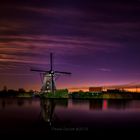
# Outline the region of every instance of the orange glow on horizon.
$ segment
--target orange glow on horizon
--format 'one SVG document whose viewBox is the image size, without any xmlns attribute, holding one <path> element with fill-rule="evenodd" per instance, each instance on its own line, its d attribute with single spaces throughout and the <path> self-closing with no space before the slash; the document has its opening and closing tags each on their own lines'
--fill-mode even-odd
<svg viewBox="0 0 140 140">
<path fill-rule="evenodd" d="M 77 91 L 89 92 L 89 87 L 79 87 L 75 88 L 68 88 L 68 91 L 71 92 L 79 92 Z M 140 92 L 140 88 L 120 88 L 120 91 L 122 89 L 129 92 Z M 103 88 L 103 91 L 108 91 L 106 90 L 111 88 Z M 114 89 L 116 88 L 112 88 L 110 89 Z"/>
<path fill-rule="evenodd" d="M 124 90 L 132 92 L 140 92 L 140 88 L 125 88 Z"/>
<path fill-rule="evenodd" d="M 81 88 L 68 88 L 68 91 L 71 92 L 76 92 L 80 91 L 87 92 L 89 91 L 89 88 L 87 87 L 83 88 L 85 87 Z"/>
</svg>

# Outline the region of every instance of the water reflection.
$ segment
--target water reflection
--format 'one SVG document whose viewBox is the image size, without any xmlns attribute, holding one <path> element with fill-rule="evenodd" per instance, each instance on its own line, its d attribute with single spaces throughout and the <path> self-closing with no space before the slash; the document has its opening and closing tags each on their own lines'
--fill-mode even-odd
<svg viewBox="0 0 140 140">
<path fill-rule="evenodd" d="M 108 107 L 106 108 L 110 109 L 123 110 L 128 109 L 130 104 L 132 103 L 132 100 L 107 100 Z"/>
<path fill-rule="evenodd" d="M 97 129 L 104 128 L 102 129 L 109 128 L 121 128 L 132 127 L 134 128 L 140 124 L 140 101 L 132 100 L 54 100 L 44 99 L 40 101 L 41 109 L 41 114 L 43 121 L 50 125 L 50 129 L 55 128 L 52 130 L 67 129 L 81 129 L 85 130 L 90 129 Z"/>
<path fill-rule="evenodd" d="M 90 100 L 89 103 L 89 108 L 92 110 L 102 110 L 103 106 L 103 100 Z"/>
<path fill-rule="evenodd" d="M 90 111 L 94 112 L 95 111 L 99 111 L 101 112 L 106 111 L 110 112 L 111 110 L 116 111 L 124 111 L 131 110 L 136 111 L 136 109 L 140 111 L 140 101 L 132 100 L 65 100 L 47 99 L 42 99 L 40 100 L 41 114 L 41 119 L 45 122 L 52 126 L 53 123 L 57 121 L 64 121 L 66 120 L 61 118 L 68 118 L 75 114 L 80 111 Z M 76 110 L 77 112 L 73 111 Z M 67 121 L 69 121 L 68 119 Z"/>
<path fill-rule="evenodd" d="M 54 112 L 55 107 L 55 103 L 54 100 L 41 99 L 40 101 L 41 109 L 41 116 L 44 121 L 50 125 L 51 125 Z"/>
<path fill-rule="evenodd" d="M 118 110 L 122 110 L 127 109 L 132 107 L 131 103 L 132 105 L 132 100 L 109 100 L 103 99 L 105 100 L 90 100 L 89 103 L 89 108 L 92 110 L 111 110 L 109 109 Z"/>
<path fill-rule="evenodd" d="M 52 126 L 55 119 L 56 120 L 57 118 L 57 114 L 55 114 L 55 111 L 56 107 L 61 107 L 59 108 L 63 107 L 67 108 L 68 104 L 68 100 L 64 99 L 64 100 L 48 99 L 41 99 L 40 102 L 41 109 L 41 113 L 40 115 L 42 116 L 40 116 L 42 120 L 46 123 L 48 124 L 46 125 Z"/>
<path fill-rule="evenodd" d="M 78 100 L 56 99 L 36 99 L 10 98 L 1 98 L 0 101 L 0 109 L 16 108 L 19 107 L 17 108 L 23 107 L 21 108 L 29 107 L 33 107 L 31 106 L 37 107 L 38 105 L 38 109 L 40 106 L 41 112 L 42 118 L 43 118 L 45 122 L 49 122 L 50 119 L 48 118 L 52 118 L 55 111 L 63 108 L 68 109 L 88 110 L 95 111 L 113 110 L 119 110 L 136 109 L 140 109 L 140 100 Z"/>
<path fill-rule="evenodd" d="M 1 98 L 0 101 L 0 110 L 1 108 L 4 109 L 11 107 L 21 107 L 28 106 L 28 105 L 32 106 L 33 99 L 32 101 L 32 99 L 20 98 Z"/>
<path fill-rule="evenodd" d="M 31 99 L 15 98 L 1 98 L 0 101 L 0 130 L 11 132 L 22 132 L 26 130 L 30 133 L 32 131 L 33 133 L 37 132 L 44 133 L 49 130 L 57 130 L 60 128 L 71 128 L 67 130 L 76 130 L 73 128 L 87 130 L 87 128 L 93 129 L 102 128 L 106 128 L 106 127 L 110 128 L 114 127 L 123 128 L 133 128 L 140 127 L 140 100 L 70 100 L 64 99 L 66 100 L 54 99 L 43 99 L 35 98 Z"/>
</svg>

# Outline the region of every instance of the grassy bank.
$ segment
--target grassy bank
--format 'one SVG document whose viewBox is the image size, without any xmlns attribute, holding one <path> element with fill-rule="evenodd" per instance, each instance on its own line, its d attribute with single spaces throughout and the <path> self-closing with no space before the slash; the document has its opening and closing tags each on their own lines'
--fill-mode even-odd
<svg viewBox="0 0 140 140">
<path fill-rule="evenodd" d="M 33 93 L 29 93 L 25 92 L 27 93 L 5 94 L 5 93 L 0 95 L 0 97 L 11 97 L 28 98 L 36 97 L 45 98 L 50 98 L 65 99 L 69 99 L 67 98 L 74 99 L 140 99 L 140 93 L 124 92 L 113 93 L 103 92 L 99 93 L 85 92 L 80 92 L 82 91 L 78 92 L 68 93 L 68 91 L 66 90 L 59 90 L 54 93 L 47 93 L 37 94 L 37 95 Z"/>
<path fill-rule="evenodd" d="M 45 94 L 41 94 L 40 97 L 47 98 L 61 98 L 59 99 L 63 98 L 76 99 L 140 99 L 140 93 L 109 93 L 105 92 L 101 93 L 97 93 L 83 92 L 76 92 L 69 94 L 66 92 L 56 92 L 55 94 L 49 93 Z"/>
<path fill-rule="evenodd" d="M 66 90 L 59 90 L 54 93 L 44 93 L 40 94 L 40 97 L 45 98 L 69 98 L 68 93 L 68 91 Z"/>
<path fill-rule="evenodd" d="M 109 93 L 105 92 L 99 93 L 83 92 L 75 92 L 71 94 L 70 93 L 69 98 L 76 99 L 140 99 L 140 93 L 125 92 L 115 93 Z"/>
<path fill-rule="evenodd" d="M 24 98 L 29 98 L 34 97 L 34 95 L 30 93 L 23 93 L 19 94 L 15 97 Z"/>
</svg>

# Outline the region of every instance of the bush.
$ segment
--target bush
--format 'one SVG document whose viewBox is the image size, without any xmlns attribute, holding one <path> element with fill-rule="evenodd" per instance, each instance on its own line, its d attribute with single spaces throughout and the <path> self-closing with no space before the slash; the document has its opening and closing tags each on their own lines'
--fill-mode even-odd
<svg viewBox="0 0 140 140">
<path fill-rule="evenodd" d="M 54 92 L 56 93 L 44 93 L 40 96 L 42 97 L 49 98 L 68 98 L 68 90 L 66 89 L 62 89 L 64 90 L 58 90 Z"/>
</svg>

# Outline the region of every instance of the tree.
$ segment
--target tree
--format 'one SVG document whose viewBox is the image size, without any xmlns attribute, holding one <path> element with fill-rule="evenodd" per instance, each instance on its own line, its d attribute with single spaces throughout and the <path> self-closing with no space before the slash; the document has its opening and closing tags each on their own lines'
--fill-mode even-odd
<svg viewBox="0 0 140 140">
<path fill-rule="evenodd" d="M 2 91 L 5 92 L 7 92 L 7 86 L 4 86 Z"/>
<path fill-rule="evenodd" d="M 25 93 L 26 92 L 25 89 L 21 88 L 19 88 L 18 91 L 20 93 Z"/>
<path fill-rule="evenodd" d="M 33 93 L 35 92 L 31 89 L 30 91 L 29 89 L 29 93 Z"/>
</svg>

